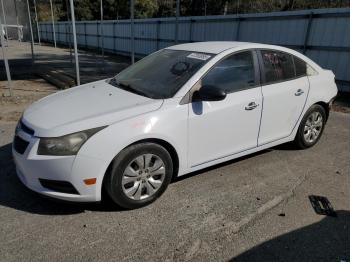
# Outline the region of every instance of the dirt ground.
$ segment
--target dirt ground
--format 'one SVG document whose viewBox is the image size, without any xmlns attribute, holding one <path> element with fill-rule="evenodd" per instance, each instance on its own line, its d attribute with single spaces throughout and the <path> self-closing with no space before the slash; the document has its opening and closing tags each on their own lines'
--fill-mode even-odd
<svg viewBox="0 0 350 262">
<path fill-rule="evenodd" d="M 13 96 L 9 96 L 10 92 L 6 81 L 0 81 L 0 121 L 8 122 L 9 121 L 17 121 L 20 117 L 25 108 L 27 107 L 35 101 L 39 100 L 41 98 L 58 91 L 55 87 L 49 84 L 45 81 L 41 79 L 34 79 L 32 80 L 16 80 L 12 81 Z"/>
<path fill-rule="evenodd" d="M 43 44 L 34 46 L 34 64 L 32 60 L 30 48 L 30 44 L 26 42 L 20 42 L 12 40 L 8 42 L 8 46 L 6 49 L 6 56 L 8 59 L 12 79 L 19 80 L 37 78 L 38 74 L 45 74 L 53 71 L 57 71 L 66 76 L 72 77 L 72 79 L 76 77 L 75 70 L 74 57 L 71 52 L 67 47 L 61 47 L 55 48 L 51 46 Z M 99 50 L 92 52 L 91 50 L 86 51 L 79 49 L 79 63 L 81 84 L 90 82 L 114 76 L 116 74 L 129 65 L 130 61 L 130 58 L 125 56 L 106 54 L 102 57 Z M 5 67 L 1 65 L 0 70 L 0 80 L 6 80 Z"/>
<path fill-rule="evenodd" d="M 339 112 L 331 112 L 323 137 L 314 148 L 298 151 L 287 144 L 193 173 L 173 182 L 163 196 L 150 206 L 136 210 L 128 211 L 122 210 L 108 203 L 76 205 L 44 198 L 26 189 L 17 179 L 11 154 L 11 143 L 16 122 L 25 108 L 35 101 L 58 90 L 42 80 L 18 80 L 13 83 L 14 97 L 9 97 L 5 81 L 0 82 L 0 255 L 0 261 L 220 261 L 350 261 L 350 114 Z M 337 213 L 337 218 L 316 214 L 308 200 L 308 195 L 321 195 L 329 199 Z"/>
</svg>

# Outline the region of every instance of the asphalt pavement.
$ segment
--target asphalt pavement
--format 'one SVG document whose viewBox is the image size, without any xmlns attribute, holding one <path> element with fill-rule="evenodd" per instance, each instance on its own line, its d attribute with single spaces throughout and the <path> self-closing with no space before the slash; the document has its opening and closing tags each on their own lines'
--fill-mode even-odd
<svg viewBox="0 0 350 262">
<path fill-rule="evenodd" d="M 307 150 L 297 150 L 289 145 L 283 145 L 197 172 L 175 180 L 160 199 L 151 205 L 137 210 L 128 211 L 119 209 L 109 203 L 77 205 L 53 201 L 42 197 L 26 189 L 16 177 L 11 154 L 11 142 L 15 125 L 14 121 L 0 121 L 0 261 L 226 261 L 230 259 L 240 261 L 350 261 L 350 114 L 332 112 L 323 136 L 317 145 Z M 327 197 L 337 212 L 338 217 L 331 217 L 315 213 L 308 199 L 308 195 L 318 195 Z"/>
</svg>

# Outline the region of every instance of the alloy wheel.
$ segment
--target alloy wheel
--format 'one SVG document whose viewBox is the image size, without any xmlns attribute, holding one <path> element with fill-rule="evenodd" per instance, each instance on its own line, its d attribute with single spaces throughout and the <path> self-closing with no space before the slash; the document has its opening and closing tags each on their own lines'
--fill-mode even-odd
<svg viewBox="0 0 350 262">
<path fill-rule="evenodd" d="M 153 154 L 143 154 L 133 159 L 128 165 L 124 171 L 122 178 L 122 185 L 123 191 L 127 197 L 133 200 L 143 200 L 151 196 L 160 188 L 164 181 L 165 175 L 165 167 L 164 163 L 161 158 Z"/>
<path fill-rule="evenodd" d="M 310 115 L 305 123 L 304 130 L 304 138 L 307 143 L 312 143 L 316 141 L 320 134 L 322 130 L 323 124 L 323 118 L 321 114 L 321 113 L 316 111 L 311 114 Z"/>
</svg>

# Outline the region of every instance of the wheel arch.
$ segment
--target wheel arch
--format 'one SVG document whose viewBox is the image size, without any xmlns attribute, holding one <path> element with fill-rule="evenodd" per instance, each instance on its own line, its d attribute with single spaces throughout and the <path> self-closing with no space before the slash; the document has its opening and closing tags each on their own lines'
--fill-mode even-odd
<svg viewBox="0 0 350 262">
<path fill-rule="evenodd" d="M 104 188 L 105 180 L 107 176 L 108 172 L 110 172 L 112 165 L 113 162 L 116 156 L 126 148 L 133 145 L 147 142 L 150 143 L 154 143 L 163 146 L 169 153 L 172 159 L 173 163 L 173 168 L 174 172 L 173 174 L 173 178 L 177 177 L 179 170 L 179 157 L 177 152 L 175 148 L 172 144 L 165 140 L 157 138 L 146 138 L 134 142 L 126 146 L 121 150 L 119 152 L 111 161 L 108 166 L 104 174 L 104 175 L 102 183 L 102 189 L 101 194 L 104 194 L 105 189 Z"/>
<path fill-rule="evenodd" d="M 173 168 L 174 174 L 173 172 L 173 177 L 175 177 L 178 175 L 179 167 L 179 159 L 178 154 L 174 146 L 170 143 L 165 140 L 157 138 L 148 138 L 140 140 L 139 140 L 127 146 L 128 147 L 132 145 L 149 142 L 149 143 L 153 143 L 158 144 L 164 147 L 169 153 L 172 159 L 173 163 Z"/>
<path fill-rule="evenodd" d="M 328 103 L 321 101 L 314 103 L 314 105 L 319 105 L 323 107 L 326 113 L 326 122 L 328 119 L 330 110 L 329 105 Z"/>
</svg>

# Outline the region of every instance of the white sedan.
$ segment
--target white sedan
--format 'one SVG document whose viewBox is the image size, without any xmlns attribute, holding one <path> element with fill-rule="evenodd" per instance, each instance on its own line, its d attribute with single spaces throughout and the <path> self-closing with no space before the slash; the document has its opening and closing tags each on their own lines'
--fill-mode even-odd
<svg viewBox="0 0 350 262">
<path fill-rule="evenodd" d="M 160 50 L 146 57 L 123 71 L 113 78 L 83 85 L 48 96 L 36 102 L 25 111 L 17 126 L 13 144 L 13 154 L 19 179 L 29 188 L 44 195 L 65 200 L 84 202 L 100 201 L 103 191 L 119 205 L 126 208 L 136 208 L 151 203 L 165 191 L 172 178 L 287 142 L 293 141 L 301 148 L 311 147 L 320 139 L 329 113 L 329 106 L 338 92 L 332 71 L 323 69 L 311 60 L 298 52 L 278 46 L 238 42 L 202 42 L 177 45 Z"/>
</svg>

